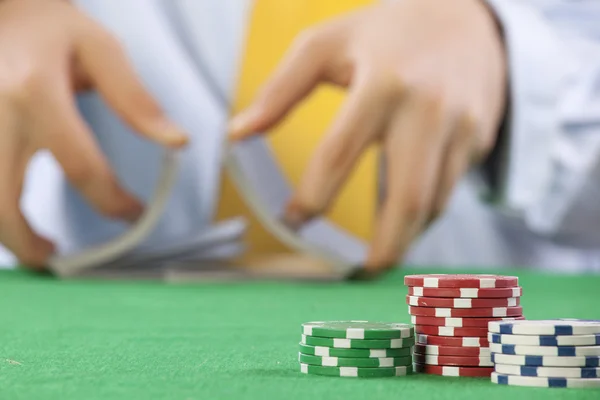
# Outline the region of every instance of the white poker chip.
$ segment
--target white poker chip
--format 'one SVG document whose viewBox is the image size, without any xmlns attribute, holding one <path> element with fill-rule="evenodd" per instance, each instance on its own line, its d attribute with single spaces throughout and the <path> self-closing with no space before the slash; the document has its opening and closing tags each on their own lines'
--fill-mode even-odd
<svg viewBox="0 0 600 400">
<path fill-rule="evenodd" d="M 563 335 L 559 336 L 555 335 L 521 335 L 488 333 L 488 339 L 489 343 L 520 345 L 543 346 L 589 346 L 600 345 L 600 334 L 588 335 Z"/>
<path fill-rule="evenodd" d="M 501 374 L 527 376 L 551 377 L 564 378 L 600 378 L 600 368 L 592 367 L 549 367 L 527 366 L 496 364 L 495 367 L 495 372 Z"/>
<path fill-rule="evenodd" d="M 521 365 L 536 366 L 576 367 L 600 367 L 600 356 L 578 356 L 570 357 L 548 356 L 515 355 L 500 354 L 492 352 L 491 357 L 492 362 L 496 364 Z"/>
<path fill-rule="evenodd" d="M 600 379 L 562 378 L 533 377 L 527 376 L 505 375 L 493 372 L 491 376 L 491 380 L 493 383 L 506 385 L 517 386 L 545 387 L 554 388 L 600 388 Z"/>
<path fill-rule="evenodd" d="M 596 320 L 558 319 L 556 320 L 523 320 L 506 322 L 500 321 L 489 322 L 489 331 L 495 333 L 501 334 L 516 335 L 581 335 L 600 334 L 600 321 Z"/>
<path fill-rule="evenodd" d="M 563 357 L 584 356 L 600 356 L 600 346 L 529 346 L 506 344 L 490 343 L 490 348 L 492 352 L 503 354 L 541 356 L 559 356 Z"/>
</svg>

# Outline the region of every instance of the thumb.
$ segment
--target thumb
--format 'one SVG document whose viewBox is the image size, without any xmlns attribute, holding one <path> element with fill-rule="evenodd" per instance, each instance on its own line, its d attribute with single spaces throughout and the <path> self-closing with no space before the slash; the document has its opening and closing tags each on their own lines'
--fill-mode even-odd
<svg viewBox="0 0 600 400">
<path fill-rule="evenodd" d="M 259 134 L 263 131 L 273 127 L 279 122 L 303 99 L 309 94 L 324 76 L 328 53 L 328 46 L 318 33 L 310 32 L 300 36 L 289 52 L 249 107 L 241 112 L 231 120 L 228 129 L 229 138 L 234 141 L 241 140 Z"/>
</svg>

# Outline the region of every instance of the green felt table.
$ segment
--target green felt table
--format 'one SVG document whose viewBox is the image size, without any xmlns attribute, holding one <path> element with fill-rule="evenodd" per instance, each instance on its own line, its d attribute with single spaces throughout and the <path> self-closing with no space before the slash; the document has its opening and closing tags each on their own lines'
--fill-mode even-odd
<svg viewBox="0 0 600 400">
<path fill-rule="evenodd" d="M 305 321 L 361 319 L 409 322 L 405 300 L 404 274 L 417 272 L 409 269 L 393 273 L 378 282 L 322 284 L 255 282 L 251 283 L 174 285 L 144 282 L 61 281 L 17 271 L 0 271 L 0 399 L 303 399 L 481 399 L 600 399 L 599 390 L 528 388 L 497 386 L 485 378 L 460 378 L 419 375 L 395 378 L 365 379 L 314 376 L 300 374 L 297 359 L 300 324 Z M 513 270 L 502 273 L 519 275 L 524 291 L 522 302 L 527 319 L 543 319 L 562 317 L 600 319 L 600 276 L 565 276 Z M 434 269 L 418 271 L 433 274 Z"/>
</svg>

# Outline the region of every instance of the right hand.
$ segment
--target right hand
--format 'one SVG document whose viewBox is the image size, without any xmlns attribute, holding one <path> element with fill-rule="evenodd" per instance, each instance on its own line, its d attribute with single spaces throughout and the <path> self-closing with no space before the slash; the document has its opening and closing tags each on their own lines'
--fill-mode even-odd
<svg viewBox="0 0 600 400">
<path fill-rule="evenodd" d="M 25 172 L 30 159 L 38 150 L 48 149 L 61 166 L 72 185 L 101 213 L 112 218 L 132 221 L 138 218 L 143 210 L 142 204 L 121 186 L 96 143 L 93 135 L 77 110 L 74 97 L 77 90 L 94 88 L 124 121 L 145 137 L 168 147 L 183 147 L 187 142 L 187 137 L 164 114 L 157 103 L 141 84 L 118 41 L 98 24 L 71 5 L 63 1 L 15 0 L 2 0 L 0 7 L 0 242 L 12 251 L 23 265 L 40 269 L 55 249 L 52 243 L 34 232 L 24 217 L 19 206 Z"/>
<path fill-rule="evenodd" d="M 283 216 L 288 225 L 298 227 L 326 212 L 334 202 L 345 182 L 366 150 L 376 144 L 386 156 L 385 197 L 378 211 L 370 247 L 360 278 L 375 277 L 397 265 L 415 241 L 444 210 L 456 185 L 465 174 L 487 156 L 494 146 L 505 109 L 507 80 L 505 49 L 495 16 L 481 0 L 403 0 L 376 4 L 313 27 L 303 34 L 250 106 L 230 123 L 230 138 L 239 140 L 267 132 L 286 117 L 321 83 L 329 83 L 348 88 L 348 97 L 313 154 Z"/>
</svg>

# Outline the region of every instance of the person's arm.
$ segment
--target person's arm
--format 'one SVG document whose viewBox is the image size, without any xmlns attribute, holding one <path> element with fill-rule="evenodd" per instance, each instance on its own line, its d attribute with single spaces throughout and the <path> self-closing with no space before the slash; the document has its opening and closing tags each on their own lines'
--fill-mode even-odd
<svg viewBox="0 0 600 400">
<path fill-rule="evenodd" d="M 499 19 L 503 31 L 509 66 L 509 87 L 510 99 L 503 131 L 487 167 L 488 177 L 498 206 L 522 216 L 531 230 L 562 242 L 581 247 L 600 245 L 600 22 L 600 3 L 594 0 L 566 1 L 547 1 L 487 0 Z"/>
</svg>

